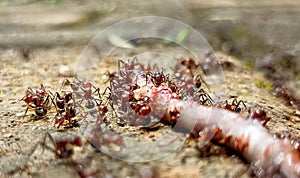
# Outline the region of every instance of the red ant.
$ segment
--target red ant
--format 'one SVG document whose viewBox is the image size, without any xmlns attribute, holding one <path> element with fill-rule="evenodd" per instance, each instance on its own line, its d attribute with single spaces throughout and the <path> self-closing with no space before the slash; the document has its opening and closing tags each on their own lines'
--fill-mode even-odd
<svg viewBox="0 0 300 178">
<path fill-rule="evenodd" d="M 133 110 L 138 114 L 140 115 L 138 116 L 144 116 L 148 115 L 151 111 L 151 108 L 148 102 L 149 102 L 149 97 L 144 97 L 143 100 L 140 100 L 136 102 L 131 103 L 130 105 Z"/>
<path fill-rule="evenodd" d="M 64 110 L 58 111 L 57 112 L 57 113 L 55 117 L 55 125 L 58 129 L 66 120 L 68 121 L 68 125 L 73 126 L 77 124 L 77 121 L 72 120 L 76 115 L 76 110 L 74 106 L 70 106 L 66 107 Z"/>
<path fill-rule="evenodd" d="M 18 50 L 18 54 L 14 57 L 17 58 L 19 56 L 21 56 L 22 59 L 26 61 L 28 61 L 32 59 L 34 54 L 34 50 L 32 48 L 28 47 L 22 47 L 22 48 Z"/>
<path fill-rule="evenodd" d="M 82 164 L 76 163 L 72 158 L 74 154 L 74 146 L 80 147 L 84 144 L 80 136 L 71 136 L 56 140 L 52 137 L 50 133 L 47 132 L 42 142 L 38 142 L 34 148 L 30 155 L 32 155 L 36 149 L 39 145 L 43 147 L 43 151 L 44 149 L 48 149 L 50 151 L 55 154 L 56 158 L 61 159 L 66 159 L 71 158 L 71 163 L 75 168 L 78 174 L 81 178 L 86 178 L 92 176 L 94 176 L 99 173 L 99 169 L 98 171 L 94 171 L 89 168 L 82 166 Z M 51 147 L 46 144 L 47 136 L 54 146 L 54 148 Z"/>
<path fill-rule="evenodd" d="M 153 72 L 148 72 L 146 75 L 146 81 L 148 81 L 148 77 L 150 77 L 151 82 L 156 86 L 154 87 L 157 87 L 162 83 L 166 82 L 168 78 L 168 76 L 164 75 L 163 70 L 160 72 L 157 71 Z"/>
<path fill-rule="evenodd" d="M 293 104 L 297 102 L 294 101 L 296 101 L 295 99 L 289 91 L 283 86 L 277 86 L 275 89 L 275 90 L 274 94 L 278 97 L 282 97 L 289 105 L 295 105 Z"/>
<path fill-rule="evenodd" d="M 190 70 L 198 68 L 199 64 L 197 64 L 195 60 L 192 58 L 184 58 L 180 60 L 180 63 L 188 69 Z"/>
<path fill-rule="evenodd" d="M 71 82 L 67 79 L 63 82 L 62 87 L 66 85 L 70 85 L 73 90 L 78 92 L 79 89 L 81 89 L 83 93 L 82 99 L 80 103 L 80 104 L 84 101 L 82 100 L 86 100 L 87 104 L 86 102 L 85 106 L 87 109 L 91 109 L 95 107 L 95 103 L 93 102 L 94 98 L 92 95 L 100 89 L 97 89 L 91 82 L 87 81 L 82 81 L 78 79 L 76 75 L 75 76 L 74 80 L 75 81 Z M 95 91 L 92 90 L 94 89 Z"/>
<path fill-rule="evenodd" d="M 257 108 L 256 110 L 250 113 L 248 117 L 251 119 L 255 120 L 256 119 L 260 120 L 261 122 L 262 120 L 262 124 L 264 127 L 271 118 L 269 117 L 267 117 L 267 115 L 265 111 L 261 108 Z"/>
<path fill-rule="evenodd" d="M 49 103 L 51 104 L 49 101 L 49 97 L 52 101 L 52 99 L 48 93 L 45 89 L 43 85 L 41 83 L 41 88 L 38 89 L 34 92 L 32 88 L 29 87 L 26 92 L 26 94 L 22 99 L 25 103 L 26 101 L 27 106 L 23 119 L 24 119 L 29 108 L 34 108 L 37 116 L 45 116 L 47 113 L 47 111 L 50 107 Z"/>
<path fill-rule="evenodd" d="M 77 146 L 79 147 L 83 145 L 83 143 L 80 136 L 75 136 L 64 138 L 59 140 L 55 140 L 51 135 L 49 132 L 47 132 L 44 137 L 43 142 L 38 142 L 34 148 L 31 154 L 31 156 L 39 145 L 49 150 L 54 153 L 57 158 L 69 158 L 73 155 L 74 151 L 73 147 L 71 146 Z M 54 148 L 51 147 L 46 144 L 46 142 L 47 136 L 54 146 Z"/>
<path fill-rule="evenodd" d="M 123 60 L 118 60 L 118 69 L 121 74 L 125 74 L 124 71 L 121 71 L 121 64 L 125 65 L 124 66 L 124 68 L 125 72 L 130 71 L 131 71 L 135 68 L 136 64 L 139 64 L 137 59 L 136 57 L 132 60 L 127 60 L 127 62 L 121 61 Z"/>
<path fill-rule="evenodd" d="M 89 82 L 86 82 L 80 87 L 81 89 L 84 93 L 84 95 L 80 103 L 82 103 L 83 100 L 85 100 L 88 102 L 85 105 L 86 108 L 89 109 L 94 108 L 95 106 L 94 100 L 95 100 L 93 96 L 92 96 L 95 92 L 99 91 L 99 88 L 96 88 L 93 84 Z M 92 88 L 96 89 L 95 90 L 93 93 Z"/>
<path fill-rule="evenodd" d="M 104 132 L 101 125 L 105 119 L 105 115 L 108 111 L 108 110 L 106 109 L 102 110 L 102 114 L 100 111 L 96 122 L 95 126 L 93 129 L 92 134 L 89 139 L 90 144 L 96 148 L 100 148 L 101 146 L 113 144 L 121 146 L 125 146 L 123 144 L 123 138 L 112 130 L 105 130 Z"/>
<path fill-rule="evenodd" d="M 56 99 L 56 105 L 59 109 L 63 109 L 65 108 L 65 104 L 66 104 L 73 99 L 73 94 L 71 92 L 67 91 L 65 91 L 63 96 L 60 96 L 58 92 L 56 92 L 55 101 Z"/>
<path fill-rule="evenodd" d="M 196 94 L 194 97 L 199 104 L 203 105 L 207 105 L 211 106 L 215 103 L 214 102 L 210 95 L 207 93 L 202 89 L 200 89 Z"/>
<path fill-rule="evenodd" d="M 241 103 L 244 107 L 246 111 L 247 110 L 247 106 L 245 105 L 244 101 L 240 100 L 241 101 L 237 101 L 236 97 L 232 102 L 230 105 L 227 100 L 225 100 L 225 104 L 222 106 L 220 106 L 227 110 L 239 113 L 240 112 L 242 111 L 242 108 L 240 107 Z M 219 105 L 218 103 L 217 106 Z"/>
<path fill-rule="evenodd" d="M 83 83 L 82 81 L 78 79 L 77 75 L 75 73 L 75 76 L 73 82 L 69 81 L 71 80 L 65 79 L 63 82 L 61 88 L 62 88 L 66 85 L 70 85 L 73 90 L 74 91 L 78 91 L 80 87 L 81 87 Z"/>
<path fill-rule="evenodd" d="M 101 89 L 98 89 L 98 93 L 99 99 L 100 102 L 97 102 L 98 99 L 95 99 L 96 104 L 98 108 L 98 112 L 99 116 L 103 118 L 108 111 L 109 111 L 108 108 L 108 104 L 110 105 L 113 110 L 114 111 L 115 111 L 113 107 L 113 103 L 112 105 L 110 98 L 111 100 L 111 88 L 109 87 L 107 87 L 101 95 L 100 90 Z M 104 97 L 107 91 L 110 91 L 108 96 L 106 96 L 106 102 L 103 97 Z"/>
<path fill-rule="evenodd" d="M 77 124 L 77 121 L 72 120 L 76 115 L 76 110 L 75 106 L 76 104 L 80 106 L 80 105 L 76 103 L 71 92 L 65 90 L 64 95 L 60 96 L 60 95 L 57 91 L 56 93 L 54 106 L 55 104 L 57 113 L 55 116 L 54 121 L 56 127 L 59 128 L 67 119 L 69 125 L 73 126 Z M 72 106 L 68 105 L 71 100 L 73 100 Z"/>
</svg>

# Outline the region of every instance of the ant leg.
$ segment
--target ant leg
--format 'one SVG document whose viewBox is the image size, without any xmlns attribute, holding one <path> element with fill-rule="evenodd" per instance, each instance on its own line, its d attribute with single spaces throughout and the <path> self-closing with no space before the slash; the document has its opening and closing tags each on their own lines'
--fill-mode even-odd
<svg viewBox="0 0 300 178">
<path fill-rule="evenodd" d="M 27 106 L 25 113 L 22 119 L 23 121 L 25 117 L 29 108 L 29 106 Z"/>
<path fill-rule="evenodd" d="M 122 63 L 124 68 L 125 68 L 125 64 L 126 65 L 124 61 L 120 60 L 118 60 L 118 71 L 121 76 L 124 74 L 121 72 L 121 65 Z"/>
<path fill-rule="evenodd" d="M 55 152 L 53 149 L 45 144 L 46 143 L 47 135 L 48 137 L 54 146 L 56 147 L 56 143 L 54 139 L 49 132 L 46 132 L 43 143 L 44 147 L 51 150 L 51 151 Z"/>
<path fill-rule="evenodd" d="M 52 148 L 47 145 L 46 146 L 46 142 L 47 136 L 48 136 L 50 140 L 56 148 L 56 144 L 53 138 L 48 131 L 47 133 L 46 131 L 45 137 L 44 135 L 43 141 L 39 141 L 33 148 L 29 155 L 29 157 L 35 152 L 38 146 L 41 146 L 43 148 L 42 153 L 44 152 L 44 149 L 47 149 L 56 154 L 56 153 L 55 149 Z"/>
<path fill-rule="evenodd" d="M 32 88 L 30 87 L 28 87 L 27 92 L 30 92 L 28 93 L 33 94 L 34 92 Z"/>
<path fill-rule="evenodd" d="M 44 105 L 48 111 L 49 110 L 51 109 L 51 103 L 53 103 L 53 100 L 51 96 L 49 95 L 48 95 L 43 103 L 43 107 Z M 49 98 L 50 98 L 52 102 L 50 102 L 49 103 Z M 50 105 L 48 104 L 50 103 Z"/>
<path fill-rule="evenodd" d="M 41 88 L 40 89 L 44 91 L 45 91 L 45 88 L 43 84 L 41 84 Z"/>
<path fill-rule="evenodd" d="M 236 105 L 234 109 L 235 112 L 240 112 L 241 110 L 241 108 L 239 108 L 239 105 L 243 104 L 243 105 L 245 109 L 246 110 L 247 110 L 247 106 L 245 105 L 244 101 L 240 100 Z"/>
</svg>

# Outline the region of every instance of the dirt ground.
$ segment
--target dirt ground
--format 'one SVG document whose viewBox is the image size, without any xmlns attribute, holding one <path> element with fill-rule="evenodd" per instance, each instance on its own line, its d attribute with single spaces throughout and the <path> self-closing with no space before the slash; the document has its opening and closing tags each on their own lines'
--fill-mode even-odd
<svg viewBox="0 0 300 178">
<path fill-rule="evenodd" d="M 0 99 L 1 117 L 0 124 L 1 130 L 0 151 L 1 177 L 13 171 L 12 177 L 71 177 L 78 176 L 75 169 L 68 160 L 57 159 L 53 153 L 46 149 L 42 154 L 42 149 L 38 148 L 30 157 L 32 150 L 37 143 L 43 140 L 45 133 L 48 132 L 56 138 L 59 138 L 64 135 L 72 134 L 81 135 L 81 128 L 74 128 L 58 130 L 55 128 L 52 120 L 56 111 L 52 109 L 45 119 L 37 119 L 32 115 L 35 113 L 30 110 L 24 120 L 22 118 L 27 105 L 21 100 L 28 86 L 36 89 L 40 84 L 44 84 L 47 89 L 53 91 L 57 91 L 66 77 L 71 79 L 77 63 L 76 62 L 82 51 L 83 47 L 73 47 L 71 48 L 58 48 L 43 50 L 35 50 L 32 60 L 26 61 L 15 51 L 8 50 L 4 52 L 1 57 L 1 94 Z M 201 156 L 194 147 L 194 142 L 183 144 L 183 147 L 162 158 L 148 162 L 136 163 L 130 163 L 110 157 L 98 151 L 89 145 L 76 149 L 74 160 L 89 165 L 94 169 L 100 171 L 99 176 L 133 177 L 165 177 L 233 177 L 244 171 L 243 177 L 250 177 L 249 172 L 245 171 L 250 165 L 242 161 L 242 159 L 235 155 L 222 154 L 218 155 Z M 267 112 L 272 119 L 267 125 L 271 133 L 290 133 L 293 138 L 299 138 L 300 134 L 299 117 L 299 111 L 293 108 L 285 106 L 284 102 L 271 94 L 266 88 L 261 86 L 258 81 L 267 82 L 260 73 L 253 71 L 245 66 L 234 58 L 218 52 L 219 59 L 232 61 L 234 66 L 231 70 L 224 69 L 225 80 L 226 84 L 226 94 L 229 99 L 235 97 L 244 101 L 249 108 L 254 108 L 258 105 L 262 106 Z M 182 135 L 178 138 L 185 139 L 185 135 Z M 156 134 L 155 130 L 152 134 Z M 223 150 L 223 148 L 217 148 Z"/>
<path fill-rule="evenodd" d="M 133 1 L 129 4 L 117 5 L 104 0 L 101 6 L 96 6 L 92 3 L 83 3 L 77 0 L 75 5 L 46 6 L 40 3 L 32 4 L 27 0 L 24 6 L 1 6 L 0 27 L 1 31 L 0 52 L 0 170 L 0 177 L 80 177 L 70 159 L 57 159 L 51 151 L 39 147 L 32 153 L 35 146 L 42 141 L 46 132 L 50 133 L 55 139 L 70 135 L 78 135 L 83 137 L 85 122 L 81 122 L 79 127 L 60 129 L 54 127 L 53 119 L 56 111 L 53 107 L 44 119 L 34 117 L 34 111 L 29 110 L 26 117 L 22 119 L 27 105 L 22 100 L 28 87 L 37 88 L 42 84 L 52 92 L 59 91 L 62 83 L 66 78 L 72 80 L 81 54 L 89 40 L 102 29 L 113 22 L 138 15 L 151 15 L 151 10 L 157 10 L 157 15 L 170 15 L 177 14 L 187 21 L 191 15 L 185 11 L 178 11 L 175 7 L 172 12 L 163 10 L 169 7 L 167 3 L 161 5 L 158 10 L 155 5 L 145 11 Z M 194 142 L 185 143 L 187 135 L 180 133 L 176 133 L 183 146 L 176 149 L 171 149 L 168 155 L 146 162 L 126 162 L 103 153 L 88 144 L 81 147 L 75 147 L 75 153 L 73 159 L 77 162 L 98 172 L 98 177 L 184 177 L 251 177 L 249 171 L 250 163 L 246 163 L 243 159 L 234 154 L 227 152 L 226 148 L 218 146 L 214 148 L 219 154 L 201 155 L 194 147 Z M 230 56 L 224 49 L 230 40 L 221 38 L 216 41 L 208 36 L 216 46 L 221 46 L 216 52 L 220 60 L 227 60 L 233 63 L 233 68 L 223 68 L 226 93 L 226 98 L 230 100 L 234 98 L 245 101 L 246 106 L 253 109 L 259 106 L 263 107 L 271 118 L 267 125 L 271 134 L 279 133 L 290 134 L 293 139 L 300 139 L 300 112 L 296 108 L 285 105 L 285 101 L 274 96 L 271 89 L 271 84 L 261 72 L 255 71 L 243 57 L 238 58 Z M 139 138 L 151 140 L 158 138 L 160 134 L 171 131 L 170 127 L 166 126 L 158 130 L 146 131 L 138 129 L 133 129 L 134 134 Z M 103 87 L 103 79 L 101 78 L 107 69 L 117 68 L 117 63 L 108 63 L 104 68 L 95 68 L 93 75 L 101 81 L 96 83 L 97 87 Z M 185 57 L 176 49 L 160 47 L 162 51 L 169 50 L 177 57 Z M 194 19 L 195 27 L 206 29 L 215 28 L 215 26 L 202 26 L 203 22 Z M 117 54 L 112 58 L 117 59 L 130 58 L 138 54 Z M 21 50 L 28 46 L 31 50 L 28 58 L 24 57 Z M 210 9 L 211 4 L 203 4 L 210 13 L 215 13 L 214 9 Z M 226 14 L 220 14 L 225 18 L 235 18 L 232 13 Z M 128 152 L 128 157 L 134 156 L 139 150 Z M 63 12 L 62 19 L 57 21 L 56 14 Z M 246 53 L 257 48 L 247 48 Z M 197 4 L 192 11 L 198 12 Z M 234 12 L 230 8 L 235 6 L 231 6 L 226 12 Z M 43 18 L 37 18 L 41 13 Z M 244 47 L 238 43 L 237 47 Z M 141 48 L 139 52 L 146 50 Z M 140 4 L 149 5 L 144 2 Z M 53 145 L 48 141 L 49 146 Z M 216 14 L 213 18 L 218 18 Z"/>
</svg>

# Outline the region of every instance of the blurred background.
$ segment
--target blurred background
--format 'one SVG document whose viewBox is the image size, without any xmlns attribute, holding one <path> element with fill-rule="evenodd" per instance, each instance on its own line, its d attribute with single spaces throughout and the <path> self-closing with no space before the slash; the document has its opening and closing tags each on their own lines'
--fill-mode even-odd
<svg viewBox="0 0 300 178">
<path fill-rule="evenodd" d="M 295 99 L 300 97 L 300 22 L 300 2 L 291 0 L 280 1 L 256 0 L 247 1 L 231 0 L 223 0 L 222 2 L 215 0 L 208 1 L 184 0 L 165 1 L 155 0 L 150 1 L 130 0 L 125 1 L 119 0 L 7 0 L 0 0 L 0 53 L 9 50 L 22 50 L 24 56 L 24 51 L 39 48 L 46 48 L 76 46 L 85 46 L 100 31 L 117 22 L 128 18 L 148 15 L 161 16 L 173 18 L 188 24 L 200 32 L 208 41 L 216 52 L 220 51 L 233 56 L 242 61 L 250 68 L 263 72 L 270 81 L 274 90 L 279 86 L 285 86 Z"/>
</svg>

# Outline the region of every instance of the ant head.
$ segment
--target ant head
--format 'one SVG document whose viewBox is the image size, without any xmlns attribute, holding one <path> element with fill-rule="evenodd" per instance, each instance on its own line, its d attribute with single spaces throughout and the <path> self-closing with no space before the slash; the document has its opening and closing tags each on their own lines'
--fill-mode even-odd
<svg viewBox="0 0 300 178">
<path fill-rule="evenodd" d="M 68 91 L 66 91 L 64 95 L 64 98 L 66 103 L 70 101 L 73 97 L 72 93 Z"/>
</svg>

